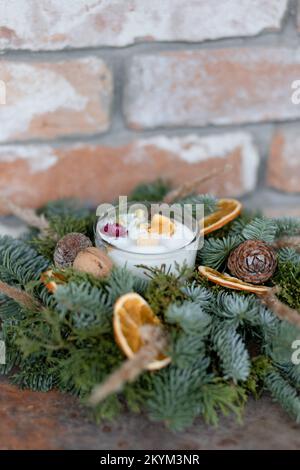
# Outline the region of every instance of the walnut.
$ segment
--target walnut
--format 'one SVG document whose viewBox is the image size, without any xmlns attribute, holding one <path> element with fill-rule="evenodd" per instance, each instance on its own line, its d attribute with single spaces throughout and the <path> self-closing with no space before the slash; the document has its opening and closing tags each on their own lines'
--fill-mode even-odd
<svg viewBox="0 0 300 470">
<path fill-rule="evenodd" d="M 104 277 L 110 274 L 113 264 L 111 260 L 106 253 L 102 250 L 98 248 L 94 247 L 89 247 L 79 252 L 75 259 L 73 264 L 73 268 L 79 271 L 91 274 L 97 277 Z"/>
</svg>

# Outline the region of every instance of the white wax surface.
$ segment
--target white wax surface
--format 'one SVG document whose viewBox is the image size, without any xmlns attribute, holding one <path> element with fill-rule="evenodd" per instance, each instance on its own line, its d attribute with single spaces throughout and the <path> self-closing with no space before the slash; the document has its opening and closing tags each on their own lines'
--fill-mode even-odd
<svg viewBox="0 0 300 470">
<path fill-rule="evenodd" d="M 151 246 L 138 246 L 136 240 L 141 236 L 147 238 L 149 233 L 145 230 L 136 230 L 129 232 L 129 235 L 125 237 L 112 237 L 101 231 L 101 225 L 96 228 L 100 236 L 103 240 L 117 248 L 135 253 L 159 253 L 177 250 L 189 244 L 193 240 L 195 235 L 190 228 L 176 221 L 175 223 L 175 232 L 173 236 L 160 235 L 158 234 L 151 237 L 158 240 L 158 244 Z"/>
<path fill-rule="evenodd" d="M 102 240 L 110 245 L 107 248 L 108 254 L 116 266 L 122 267 L 126 265 L 129 270 L 141 277 L 145 277 L 141 268 L 136 267 L 141 264 L 150 267 L 160 267 L 165 264 L 172 272 L 176 272 L 176 265 L 183 266 L 185 263 L 188 267 L 193 268 L 195 264 L 196 253 L 198 248 L 198 238 L 195 240 L 195 233 L 187 226 L 177 221 L 174 221 L 175 227 L 175 232 L 173 236 L 169 236 L 156 234 L 159 243 L 152 246 L 138 245 L 135 230 L 129 230 L 128 236 L 115 238 L 107 235 L 100 230 L 106 224 L 100 221 L 97 226 L 96 243 L 101 244 Z M 146 229 L 141 235 L 146 238 L 149 235 Z M 129 236 L 133 234 L 133 237 Z"/>
</svg>

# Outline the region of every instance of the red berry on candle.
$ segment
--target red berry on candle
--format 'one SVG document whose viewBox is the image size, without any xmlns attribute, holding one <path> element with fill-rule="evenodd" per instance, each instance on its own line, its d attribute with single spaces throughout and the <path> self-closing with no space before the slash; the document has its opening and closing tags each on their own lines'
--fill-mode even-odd
<svg viewBox="0 0 300 470">
<path fill-rule="evenodd" d="M 127 235 L 127 231 L 125 227 L 118 223 L 107 223 L 101 230 L 101 231 L 109 236 L 117 238 L 124 237 Z"/>
</svg>

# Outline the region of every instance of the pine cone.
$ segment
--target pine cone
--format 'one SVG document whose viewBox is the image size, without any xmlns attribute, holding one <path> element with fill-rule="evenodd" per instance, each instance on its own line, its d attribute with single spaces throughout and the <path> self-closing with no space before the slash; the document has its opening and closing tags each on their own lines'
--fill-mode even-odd
<svg viewBox="0 0 300 470">
<path fill-rule="evenodd" d="M 73 232 L 66 235 L 61 239 L 57 243 L 54 254 L 54 262 L 56 267 L 60 268 L 64 268 L 71 267 L 78 253 L 84 249 L 92 246 L 92 242 L 88 237 L 81 233 L 77 233 Z"/>
<path fill-rule="evenodd" d="M 248 240 L 239 245 L 236 249 L 232 251 L 228 259 L 228 268 L 231 274 L 241 280 L 247 282 L 254 284 L 260 284 L 265 282 L 271 278 L 276 270 L 277 264 L 276 254 L 273 248 L 264 242 L 259 240 Z"/>
</svg>

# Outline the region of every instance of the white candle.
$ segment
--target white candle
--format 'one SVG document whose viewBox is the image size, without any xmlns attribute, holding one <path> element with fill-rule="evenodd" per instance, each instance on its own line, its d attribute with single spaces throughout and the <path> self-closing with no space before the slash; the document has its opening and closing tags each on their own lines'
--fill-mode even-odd
<svg viewBox="0 0 300 470">
<path fill-rule="evenodd" d="M 126 266 L 129 270 L 140 277 L 146 277 L 144 270 L 137 265 L 143 265 L 153 268 L 160 268 L 163 264 L 174 274 L 177 266 L 181 267 L 185 265 L 190 268 L 194 268 L 199 243 L 200 231 L 199 224 L 191 217 L 182 219 L 182 214 L 173 213 L 172 217 L 155 214 L 150 216 L 138 210 L 134 212 L 118 215 L 113 211 L 107 213 L 98 219 L 96 230 L 96 245 L 107 249 L 108 254 L 116 266 L 122 267 Z"/>
</svg>

